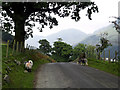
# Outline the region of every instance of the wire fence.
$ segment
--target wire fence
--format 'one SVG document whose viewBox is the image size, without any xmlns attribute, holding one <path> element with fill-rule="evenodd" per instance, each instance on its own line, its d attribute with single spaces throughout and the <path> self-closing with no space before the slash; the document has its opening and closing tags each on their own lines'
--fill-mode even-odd
<svg viewBox="0 0 120 90">
<path fill-rule="evenodd" d="M 116 50 L 113 51 L 109 49 L 110 50 L 105 50 L 101 53 L 98 53 L 96 50 L 92 51 L 87 51 L 86 54 L 87 58 L 92 58 L 106 61 L 109 61 L 109 63 L 112 62 L 118 61 L 119 57 L 118 59 L 119 55 L 118 57 L 118 51 Z M 111 56 L 112 56 L 112 57 L 111 58 Z"/>
<path fill-rule="evenodd" d="M 18 52 L 24 52 L 25 50 L 29 50 L 38 49 L 34 46 L 31 46 L 27 44 L 25 48 L 24 45 L 24 43 L 23 42 L 19 42 L 14 40 L 13 42 L 14 43 L 10 45 L 10 41 L 8 39 L 6 46 L 7 46 L 6 51 L 6 57 L 10 56 L 7 54 L 9 54 L 9 50 L 10 46 L 12 47 L 12 51 L 11 55 L 13 55 Z"/>
</svg>

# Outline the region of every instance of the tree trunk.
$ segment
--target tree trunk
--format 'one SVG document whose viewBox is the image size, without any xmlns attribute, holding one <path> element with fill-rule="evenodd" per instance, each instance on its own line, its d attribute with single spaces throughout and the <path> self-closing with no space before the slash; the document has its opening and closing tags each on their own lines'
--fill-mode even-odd
<svg viewBox="0 0 120 90">
<path fill-rule="evenodd" d="M 19 18 L 16 18 L 14 22 L 15 24 L 15 39 L 16 43 L 19 42 L 19 51 L 21 47 L 20 48 L 21 45 L 20 45 L 22 41 L 22 47 L 24 46 L 25 42 L 25 35 L 26 31 L 25 33 L 25 27 L 24 29 L 25 25 L 24 27 L 25 21 L 24 17 L 23 19 L 20 15 L 16 16 Z"/>
</svg>

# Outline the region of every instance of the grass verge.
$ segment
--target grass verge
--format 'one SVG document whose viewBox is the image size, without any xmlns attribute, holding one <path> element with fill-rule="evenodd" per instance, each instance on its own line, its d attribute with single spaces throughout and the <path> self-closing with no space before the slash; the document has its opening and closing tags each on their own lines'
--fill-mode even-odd
<svg viewBox="0 0 120 90">
<path fill-rule="evenodd" d="M 88 58 L 88 62 L 89 66 L 103 71 L 107 72 L 120 77 L 120 62 L 116 62 L 112 63 L 113 62 L 109 63 L 108 61 L 98 60 L 90 58 Z"/>
<path fill-rule="evenodd" d="M 13 56 L 11 53 L 12 53 L 12 49 L 10 47 L 9 50 L 8 56 L 6 59 L 5 55 L 6 57 L 6 45 L 2 45 L 2 88 L 34 88 L 34 80 L 36 69 L 41 65 L 45 63 L 54 62 L 54 60 L 50 58 L 49 57 L 44 55 L 40 53 L 35 50 L 28 50 L 23 53 L 17 52 L 15 52 Z M 24 72 L 25 68 L 24 67 L 24 61 L 28 61 L 29 59 L 33 60 L 34 65 L 33 63 L 33 65 L 32 72 Z M 8 75 L 9 76 L 7 80 L 4 80 L 5 75 Z M 15 63 L 15 60 L 20 62 L 21 64 L 19 65 Z M 12 70 L 9 70 L 10 69 Z"/>
</svg>

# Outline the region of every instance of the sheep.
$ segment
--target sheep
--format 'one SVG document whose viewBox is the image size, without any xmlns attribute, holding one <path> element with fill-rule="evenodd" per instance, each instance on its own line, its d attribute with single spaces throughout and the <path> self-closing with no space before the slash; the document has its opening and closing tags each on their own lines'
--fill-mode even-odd
<svg viewBox="0 0 120 90">
<path fill-rule="evenodd" d="M 28 72 L 32 72 L 31 71 L 33 65 L 33 61 L 31 60 L 27 61 L 29 62 L 25 62 L 25 68 L 26 68 Z"/>
</svg>

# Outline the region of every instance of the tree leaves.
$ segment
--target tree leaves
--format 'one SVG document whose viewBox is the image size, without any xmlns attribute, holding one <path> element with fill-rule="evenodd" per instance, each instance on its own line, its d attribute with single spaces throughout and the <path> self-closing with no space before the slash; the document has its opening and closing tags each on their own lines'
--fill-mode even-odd
<svg viewBox="0 0 120 90">
<path fill-rule="evenodd" d="M 108 36 L 108 33 L 103 33 L 102 35 L 101 33 L 100 44 L 96 44 L 97 49 L 96 47 L 97 52 L 101 53 L 103 50 L 109 46 L 113 46 L 112 45 L 106 37 Z"/>
<path fill-rule="evenodd" d="M 39 26 L 41 27 L 37 28 L 41 31 L 40 32 L 44 31 L 42 29 L 46 27 L 44 26 L 48 26 L 50 29 L 53 28 L 53 27 L 58 25 L 58 22 L 55 16 L 54 18 L 52 15 L 55 14 L 59 16 L 60 17 L 64 17 L 62 18 L 70 16 L 72 20 L 79 21 L 81 17 L 80 16 L 80 11 L 83 9 L 87 8 L 87 15 L 90 20 L 92 20 L 91 15 L 92 13 L 97 11 L 98 13 L 98 8 L 96 4 L 93 2 L 37 2 L 39 3 L 34 2 L 30 3 L 32 2 L 3 2 L 2 5 L 3 8 L 2 9 L 6 11 L 8 16 L 10 16 L 14 22 L 16 26 L 17 21 L 18 22 L 20 21 L 18 20 L 25 21 L 20 24 L 24 24 L 20 26 L 24 26 L 25 25 L 30 27 L 26 30 L 26 37 L 30 37 L 27 35 L 31 35 L 33 31 L 32 28 L 33 27 L 35 26 L 35 22 L 39 22 L 40 25 Z M 6 14 L 4 13 L 1 14 L 5 17 L 6 17 Z M 6 27 L 8 26 L 10 25 L 6 25 Z M 11 31 L 9 27 L 8 29 Z M 32 20 L 32 24 L 31 22 Z M 16 27 L 14 28 L 16 29 Z M 14 30 L 16 31 L 18 30 Z M 24 29 L 23 31 L 25 31 Z M 23 37 L 25 37 L 24 35 Z"/>
<path fill-rule="evenodd" d="M 49 43 L 46 39 L 41 39 L 43 40 L 39 40 L 40 47 L 39 45 L 39 47 L 40 51 L 47 55 L 48 54 L 51 52 L 51 48 L 52 48 Z"/>
<path fill-rule="evenodd" d="M 55 43 L 54 41 L 54 45 L 53 49 L 55 54 L 65 58 L 68 59 L 69 59 L 69 58 L 72 54 L 72 46 L 68 44 L 61 41 L 56 41 Z"/>
</svg>

